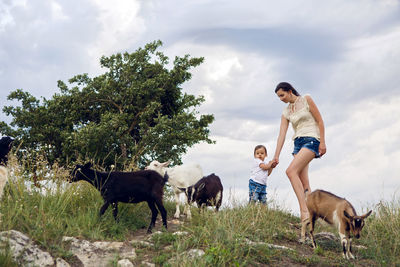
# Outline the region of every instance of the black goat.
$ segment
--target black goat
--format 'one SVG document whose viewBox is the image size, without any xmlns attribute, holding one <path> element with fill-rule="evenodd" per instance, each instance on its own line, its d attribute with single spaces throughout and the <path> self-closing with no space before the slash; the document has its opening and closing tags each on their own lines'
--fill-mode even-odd
<svg viewBox="0 0 400 267">
<path fill-rule="evenodd" d="M 13 139 L 7 136 L 0 138 L 0 200 L 2 196 L 4 191 L 4 188 L 8 180 L 8 171 L 6 167 L 8 159 L 8 154 L 11 149 Z"/>
<path fill-rule="evenodd" d="M 2 165 L 6 166 L 7 164 L 8 158 L 8 154 L 11 148 L 12 144 L 13 141 L 15 140 L 8 136 L 5 136 L 0 139 L 0 165 Z"/>
<path fill-rule="evenodd" d="M 206 176 L 201 179 L 195 184 L 187 188 L 181 188 L 182 191 L 184 191 L 188 199 L 189 204 L 196 202 L 199 208 L 206 206 L 215 206 L 217 212 L 221 206 L 223 193 L 223 187 L 221 181 L 219 177 L 213 173 L 213 174 Z"/>
<path fill-rule="evenodd" d="M 152 213 L 151 223 L 150 224 L 147 232 L 150 233 L 155 224 L 156 219 L 158 212 L 157 207 L 161 214 L 163 224 L 167 229 L 167 213 L 163 204 L 163 188 L 168 178 L 167 174 L 163 177 L 155 171 L 147 170 L 132 172 L 119 172 L 115 171 L 110 173 L 96 171 L 91 168 L 91 163 L 87 163 L 84 165 L 76 165 L 76 166 L 72 173 L 70 182 L 76 182 L 82 180 L 86 181 L 91 184 L 100 191 L 101 195 L 104 199 L 104 203 L 100 210 L 100 216 L 102 216 L 110 204 L 112 204 L 113 210 L 113 215 L 116 221 L 118 221 L 117 217 L 118 211 L 118 202 L 129 203 L 137 203 L 146 201 Z"/>
</svg>

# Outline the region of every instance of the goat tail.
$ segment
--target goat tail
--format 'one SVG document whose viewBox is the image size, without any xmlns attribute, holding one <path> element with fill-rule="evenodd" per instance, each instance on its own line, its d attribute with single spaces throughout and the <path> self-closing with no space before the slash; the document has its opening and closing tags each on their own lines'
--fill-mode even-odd
<svg viewBox="0 0 400 267">
<path fill-rule="evenodd" d="M 165 178 L 163 180 L 165 185 L 166 182 L 168 182 L 169 177 L 166 171 L 163 178 Z"/>
<path fill-rule="evenodd" d="M 305 197 L 306 202 L 307 200 L 307 198 L 310 193 L 308 189 L 305 189 L 304 193 Z"/>
</svg>

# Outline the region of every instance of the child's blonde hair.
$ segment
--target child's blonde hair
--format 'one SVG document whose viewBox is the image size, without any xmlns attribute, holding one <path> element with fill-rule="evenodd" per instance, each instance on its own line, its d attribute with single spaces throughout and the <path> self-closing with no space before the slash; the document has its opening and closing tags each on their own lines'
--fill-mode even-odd
<svg viewBox="0 0 400 267">
<path fill-rule="evenodd" d="M 261 148 L 263 148 L 264 149 L 266 154 L 267 154 L 267 150 L 265 146 L 263 145 L 257 145 L 254 149 L 254 156 L 256 152 L 256 151 Z"/>
</svg>

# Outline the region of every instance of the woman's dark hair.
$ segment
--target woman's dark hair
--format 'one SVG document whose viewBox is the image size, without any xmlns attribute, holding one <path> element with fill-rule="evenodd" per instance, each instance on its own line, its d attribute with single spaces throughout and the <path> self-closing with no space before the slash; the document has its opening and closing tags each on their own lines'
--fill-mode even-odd
<svg viewBox="0 0 400 267">
<path fill-rule="evenodd" d="M 276 94 L 279 89 L 283 89 L 282 90 L 287 92 L 292 91 L 293 94 L 297 96 L 301 96 L 300 95 L 293 87 L 290 83 L 286 82 L 283 82 L 279 83 L 276 87 L 275 92 Z"/>
</svg>

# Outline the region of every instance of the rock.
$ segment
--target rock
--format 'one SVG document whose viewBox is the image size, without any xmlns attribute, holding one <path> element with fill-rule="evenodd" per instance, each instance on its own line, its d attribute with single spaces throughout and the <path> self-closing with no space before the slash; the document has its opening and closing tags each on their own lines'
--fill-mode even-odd
<svg viewBox="0 0 400 267">
<path fill-rule="evenodd" d="M 141 263 L 143 266 L 154 267 L 155 267 L 155 264 L 154 263 L 150 263 L 146 261 L 142 261 Z"/>
<path fill-rule="evenodd" d="M 185 253 L 191 258 L 195 258 L 203 256 L 206 253 L 203 250 L 199 249 L 191 249 Z"/>
<path fill-rule="evenodd" d="M 319 246 L 325 249 L 331 248 L 333 249 L 334 248 L 341 247 L 340 242 L 340 238 L 339 238 L 334 234 L 330 232 L 318 232 L 320 233 L 315 233 L 314 236 L 317 246 Z M 307 240 L 307 245 L 308 243 L 311 247 L 312 245 L 312 243 L 311 238 L 308 237 Z"/>
<path fill-rule="evenodd" d="M 135 246 L 146 247 L 154 247 L 154 244 L 147 241 L 139 240 L 131 240 L 130 243 Z"/>
<path fill-rule="evenodd" d="M 24 266 L 53 266 L 55 262 L 51 255 L 47 252 L 43 251 L 36 245 L 31 241 L 29 237 L 20 232 L 13 230 L 8 231 L 0 232 L 0 242 L 4 244 L 4 243 L 8 243 L 13 254 L 13 260 Z"/>
<path fill-rule="evenodd" d="M 249 245 L 255 246 L 258 245 L 268 246 L 270 248 L 279 249 L 288 250 L 292 250 L 293 252 L 293 249 L 291 248 L 279 245 L 271 244 L 263 242 L 255 242 L 248 239 L 245 239 L 246 243 Z"/>
<path fill-rule="evenodd" d="M 186 257 L 192 259 L 199 258 L 197 257 L 202 257 L 205 253 L 203 250 L 199 249 L 191 249 L 189 250 L 179 254 L 178 256 L 171 258 L 168 261 L 168 263 L 172 265 L 176 265 L 178 260 L 182 258 L 182 257 Z"/>
<path fill-rule="evenodd" d="M 314 238 L 317 240 L 323 240 L 338 241 L 338 239 L 333 233 L 329 232 L 319 232 L 314 234 Z"/>
<path fill-rule="evenodd" d="M 118 267 L 134 267 L 134 265 L 127 259 L 122 259 L 124 260 L 119 260 L 117 264 Z"/>
<path fill-rule="evenodd" d="M 360 250 L 362 249 L 363 250 L 369 249 L 365 246 L 361 245 L 352 245 L 352 247 Z"/>
<path fill-rule="evenodd" d="M 163 232 L 159 231 L 155 231 L 157 232 L 152 233 L 150 237 L 153 237 L 154 236 L 163 234 Z"/>
<path fill-rule="evenodd" d="M 66 262 L 66 261 L 61 258 L 57 258 L 56 261 L 56 267 L 70 267 L 70 264 Z"/>
<path fill-rule="evenodd" d="M 171 224 L 180 225 L 184 224 L 184 222 L 177 219 L 174 219 L 169 222 Z"/>
<path fill-rule="evenodd" d="M 123 242 L 108 242 L 100 241 L 102 242 L 97 241 L 99 242 L 93 242 L 93 245 L 99 249 L 107 251 L 119 251 L 124 246 Z"/>
<path fill-rule="evenodd" d="M 74 237 L 63 237 L 63 242 L 70 242 L 70 250 L 82 263 L 86 267 L 105 267 L 116 257 L 114 256 L 118 254 L 120 258 L 125 259 L 123 258 L 135 259 L 136 255 L 135 251 L 132 247 L 128 246 L 124 246 L 124 242 L 94 242 L 92 243 L 86 240 L 80 240 Z"/>
<path fill-rule="evenodd" d="M 285 246 L 278 245 L 266 243 L 266 245 L 270 248 L 278 249 L 289 250 L 294 251 L 293 249 Z"/>
<path fill-rule="evenodd" d="M 174 232 L 173 235 L 177 236 L 188 235 L 188 232 L 184 231 L 176 231 L 178 232 Z"/>
</svg>

